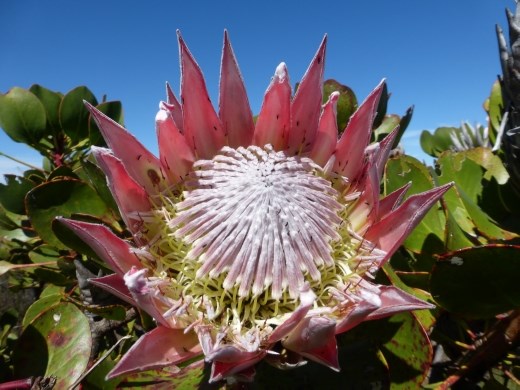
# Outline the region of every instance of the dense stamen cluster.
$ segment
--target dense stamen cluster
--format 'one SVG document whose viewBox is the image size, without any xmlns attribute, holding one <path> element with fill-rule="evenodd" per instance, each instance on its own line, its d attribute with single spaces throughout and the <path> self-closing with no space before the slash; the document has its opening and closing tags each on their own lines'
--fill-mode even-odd
<svg viewBox="0 0 520 390">
<path fill-rule="evenodd" d="M 308 283 L 316 296 L 315 308 L 319 311 L 325 310 L 331 315 L 341 312 L 345 293 L 359 280 L 359 276 L 370 272 L 386 254 L 353 231 L 349 221 L 350 211 L 359 199 L 356 195 L 343 196 L 334 189 L 326 175 L 311 159 L 286 155 L 267 145 L 262 148 L 255 146 L 233 148 L 225 147 L 211 160 L 200 160 L 196 162 L 190 175 L 180 189 L 158 197 L 152 219 L 146 224 L 158 232 L 146 250 L 151 256 L 140 258 L 154 277 L 163 281 L 162 292 L 171 302 L 180 302 L 186 310 L 175 312 L 177 319 L 187 324 L 200 319 L 220 324 L 223 330 L 231 323 L 239 333 L 250 330 L 258 326 L 277 325 L 283 316 L 295 310 L 299 303 L 299 294 L 304 284 Z"/>
<path fill-rule="evenodd" d="M 256 146 L 234 149 L 226 147 L 211 160 L 201 160 L 196 163 L 182 201 L 176 205 L 177 215 L 170 223 L 176 237 L 191 245 L 187 258 L 201 263 L 197 271 L 196 278 L 216 278 L 226 273 L 222 288 L 227 289 L 239 286 L 238 293 L 239 297 L 257 296 L 270 287 L 273 299 L 279 299 L 287 289 L 291 298 L 296 298 L 306 279 L 319 282 L 321 275 L 320 269 L 334 267 L 330 242 L 341 238 L 336 231 L 341 220 L 337 214 L 343 206 L 336 199 L 338 194 L 331 186 L 329 181 L 319 176 L 320 167 L 307 158 L 289 157 L 283 152 L 276 152 L 268 145 L 262 148 Z"/>
</svg>

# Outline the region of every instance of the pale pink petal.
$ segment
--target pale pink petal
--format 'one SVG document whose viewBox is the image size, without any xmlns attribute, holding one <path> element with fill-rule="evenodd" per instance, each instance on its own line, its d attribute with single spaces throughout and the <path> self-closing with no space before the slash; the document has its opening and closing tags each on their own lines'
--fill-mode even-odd
<svg viewBox="0 0 520 390">
<path fill-rule="evenodd" d="M 209 382 L 212 383 L 219 381 L 225 378 L 242 372 L 251 368 L 255 364 L 264 358 L 266 354 L 266 351 L 263 350 L 255 352 L 249 352 L 241 351 L 234 356 L 234 360 L 227 359 L 222 361 L 218 360 L 213 360 Z"/>
<path fill-rule="evenodd" d="M 137 306 L 137 304 L 132 296 L 125 283 L 123 277 L 117 274 L 112 274 L 106 276 L 94 278 L 89 279 L 89 283 L 101 288 L 114 295 L 133 306 Z"/>
<path fill-rule="evenodd" d="M 300 323 L 307 314 L 312 307 L 315 301 L 316 297 L 314 293 L 310 288 L 308 284 L 306 284 L 300 294 L 300 304 L 292 314 L 282 324 L 278 325 L 270 336 L 268 340 L 269 343 L 273 343 L 278 341 L 285 337 Z"/>
<path fill-rule="evenodd" d="M 184 134 L 197 159 L 205 159 L 212 158 L 225 145 L 225 138 L 221 123 L 213 107 L 208 94 L 201 70 L 187 47 L 179 32 L 178 36 L 181 65 L 181 98 L 183 114 Z"/>
<path fill-rule="evenodd" d="M 433 189 L 410 197 L 400 206 L 378 222 L 370 227 L 365 234 L 364 238 L 377 245 L 377 247 L 387 252 L 386 261 L 421 220 L 435 202 L 439 200 L 444 193 L 454 184 L 452 183 L 447 184 Z"/>
<path fill-rule="evenodd" d="M 337 103 L 340 95 L 339 92 L 333 92 L 329 97 L 327 103 L 323 106 L 323 110 L 319 121 L 317 133 L 309 157 L 316 163 L 323 167 L 324 167 L 336 148 L 338 139 L 337 114 Z"/>
<path fill-rule="evenodd" d="M 137 256 L 133 253 L 131 245 L 114 234 L 110 229 L 103 225 L 67 219 L 59 217 L 57 221 L 75 233 L 78 237 L 92 248 L 97 255 L 114 271 L 122 277 L 127 272 L 134 266 L 138 267 L 141 265 Z"/>
<path fill-rule="evenodd" d="M 361 234 L 374 222 L 375 222 L 379 213 L 379 194 L 380 190 L 379 179 L 376 165 L 371 162 L 365 168 L 366 172 L 362 175 L 367 178 L 363 180 L 363 191 L 360 197 L 349 214 L 349 221 L 355 231 Z"/>
<path fill-rule="evenodd" d="M 384 87 L 384 79 L 370 94 L 351 117 L 337 145 L 335 152 L 336 159 L 333 171 L 342 175 L 348 178 L 352 181 L 355 180 L 360 173 L 365 163 L 364 158 L 366 148 L 370 140 L 373 122 L 375 117 L 379 99 Z"/>
<path fill-rule="evenodd" d="M 132 267 L 124 276 L 124 281 L 137 305 L 137 306 L 145 311 L 151 316 L 160 324 L 169 328 L 170 325 L 163 315 L 166 310 L 156 297 L 154 293 L 158 292 L 156 287 L 149 287 L 145 275 L 147 273 L 147 269 L 143 268 L 139 269 L 136 267 Z"/>
<path fill-rule="evenodd" d="M 435 306 L 411 295 L 393 286 L 379 286 L 380 292 L 381 306 L 367 316 L 367 320 L 373 320 L 386 317 L 395 314 L 414 310 L 429 309 L 435 308 Z"/>
<path fill-rule="evenodd" d="M 290 123 L 290 113 L 291 89 L 287 69 L 283 62 L 277 68 L 270 84 L 265 94 L 260 113 L 256 123 L 253 139 L 253 144 L 262 147 L 270 143 L 276 150 L 282 150 L 286 147 L 288 134 Z"/>
<path fill-rule="evenodd" d="M 375 164 L 377 168 L 378 176 L 380 178 L 382 177 L 384 169 L 392 148 L 395 139 L 398 133 L 399 129 L 399 125 L 397 125 L 380 143 L 379 141 L 380 148 L 375 159 Z"/>
<path fill-rule="evenodd" d="M 198 341 L 197 337 L 192 331 L 186 334 L 180 329 L 173 329 L 158 325 L 159 326 L 140 337 L 131 347 L 107 376 L 107 380 L 120 375 L 134 373 L 146 370 L 151 370 L 176 365 L 193 358 L 202 353 Z"/>
<path fill-rule="evenodd" d="M 373 300 L 363 300 L 358 303 L 355 303 L 352 309 L 343 317 L 337 322 L 335 331 L 337 335 L 338 334 L 343 333 L 353 328 L 362 322 L 366 320 L 369 314 L 379 308 L 380 302 L 376 302 Z"/>
<path fill-rule="evenodd" d="M 88 102 L 84 102 L 97 124 L 105 140 L 115 156 L 122 161 L 129 175 L 138 183 L 145 188 L 149 194 L 155 194 L 164 187 L 164 178 L 161 169 L 159 160 L 142 145 L 136 138 L 120 125 L 92 106 Z"/>
<path fill-rule="evenodd" d="M 131 232 L 137 235 L 141 231 L 143 224 L 142 215 L 148 213 L 151 209 L 150 201 L 145 189 L 130 177 L 122 162 L 111 154 L 110 150 L 96 147 L 92 147 L 92 151 L 100 167 L 106 175 L 108 184 L 112 194 L 119 208 L 122 217 L 126 225 Z"/>
<path fill-rule="evenodd" d="M 323 85 L 323 74 L 324 70 L 327 36 L 325 36 L 322 41 L 319 48 L 307 70 L 295 94 L 291 107 L 291 122 L 288 140 L 288 153 L 292 155 L 296 153 L 304 153 L 310 151 L 315 140 L 322 103 Z"/>
<path fill-rule="evenodd" d="M 337 346 L 335 334 L 336 324 L 334 320 L 324 317 L 307 317 L 292 331 L 286 339 L 282 341 L 283 346 L 290 350 L 294 351 L 311 360 L 327 366 L 335 371 L 339 371 L 339 367 Z"/>
<path fill-rule="evenodd" d="M 220 80 L 219 109 L 219 114 L 222 125 L 227 138 L 227 145 L 234 148 L 241 146 L 247 147 L 251 142 L 254 131 L 253 117 L 244 84 L 231 44 L 229 40 L 227 30 L 224 33 L 224 44 L 222 56 Z"/>
<path fill-rule="evenodd" d="M 184 132 L 183 127 L 183 120 L 182 107 L 179 102 L 169 84 L 170 83 L 166 83 L 167 97 L 167 104 L 166 106 L 168 109 L 176 126 L 181 134 Z"/>
<path fill-rule="evenodd" d="M 403 198 L 407 191 L 410 187 L 412 183 L 410 182 L 402 187 L 396 190 L 382 199 L 380 200 L 379 209 L 379 219 L 385 218 L 387 215 L 400 205 Z"/>
<path fill-rule="evenodd" d="M 160 160 L 163 169 L 171 184 L 182 182 L 191 169 L 195 158 L 194 154 L 187 142 L 184 136 L 179 130 L 175 123 L 171 114 L 162 105 L 156 116 L 156 129 L 159 147 Z"/>
</svg>

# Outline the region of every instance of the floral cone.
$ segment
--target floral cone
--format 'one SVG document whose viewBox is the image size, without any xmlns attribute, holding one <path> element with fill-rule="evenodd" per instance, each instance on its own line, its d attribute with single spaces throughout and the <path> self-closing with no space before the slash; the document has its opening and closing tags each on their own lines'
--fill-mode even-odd
<svg viewBox="0 0 520 390">
<path fill-rule="evenodd" d="M 156 119 L 160 158 L 153 156 L 131 134 L 96 109 L 88 106 L 110 149 L 93 148 L 93 152 L 108 181 L 123 218 L 133 236 L 133 242 L 124 241 L 102 225 L 64 219 L 59 220 L 81 238 L 114 270 L 115 274 L 90 280 L 150 314 L 157 321 L 157 327 L 140 338 L 119 362 L 107 377 L 175 365 L 202 354 L 212 366 L 211 382 L 235 375 L 250 376 L 256 363 L 268 356 L 270 363 L 280 367 L 296 366 L 309 359 L 339 370 L 336 336 L 363 322 L 400 312 L 433 307 L 393 286 L 380 286 L 370 281 L 374 274 L 390 257 L 433 204 L 443 195 L 450 185 L 412 196 L 401 203 L 407 186 L 380 200 L 379 181 L 397 130 L 380 143 L 369 144 L 373 122 L 384 82 L 380 83 L 356 111 L 339 139 L 336 121 L 337 92 L 322 107 L 322 89 L 326 42 L 325 36 L 293 98 L 285 63 L 279 65 L 266 91 L 258 120 L 254 123 L 246 91 L 226 32 L 223 47 L 218 115 L 211 104 L 201 71 L 179 34 L 181 77 L 181 102 L 167 86 L 168 101 L 161 103 Z M 298 360 L 287 360 L 287 351 Z"/>
</svg>

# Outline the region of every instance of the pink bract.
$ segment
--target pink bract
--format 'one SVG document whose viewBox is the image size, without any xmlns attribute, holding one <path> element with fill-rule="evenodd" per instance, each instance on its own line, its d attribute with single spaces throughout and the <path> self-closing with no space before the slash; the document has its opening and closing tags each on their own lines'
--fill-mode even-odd
<svg viewBox="0 0 520 390">
<path fill-rule="evenodd" d="M 218 114 L 211 103 L 201 71 L 179 33 L 181 75 L 180 100 L 167 85 L 167 102 L 161 102 L 156 121 L 160 158 L 149 152 L 129 132 L 96 109 L 88 106 L 110 149 L 94 147 L 92 151 L 105 174 L 126 226 L 133 235 L 132 243 L 121 239 L 105 226 L 66 219 L 59 220 L 88 244 L 116 273 L 90 281 L 152 315 L 158 326 L 140 338 L 107 376 L 111 377 L 179 364 L 200 355 L 212 364 L 211 382 L 237 375 L 250 376 L 256 363 L 268 356 L 271 364 L 286 368 L 284 349 L 299 357 L 297 365 L 307 358 L 339 371 L 336 337 L 364 321 L 433 306 L 395 287 L 371 283 L 371 277 L 388 259 L 450 184 L 402 200 L 408 185 L 380 200 L 379 182 L 397 130 L 380 143 L 370 144 L 372 126 L 385 81 L 379 84 L 353 114 L 339 139 L 336 118 L 337 92 L 322 105 L 322 91 L 327 37 L 323 40 L 293 97 L 285 63 L 279 64 L 266 92 L 255 124 L 243 82 L 227 33 L 224 34 Z"/>
</svg>

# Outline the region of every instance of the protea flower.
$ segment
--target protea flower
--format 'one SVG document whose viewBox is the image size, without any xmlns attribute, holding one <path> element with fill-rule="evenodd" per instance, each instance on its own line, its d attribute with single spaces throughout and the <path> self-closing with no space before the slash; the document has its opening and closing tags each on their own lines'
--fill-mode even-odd
<svg viewBox="0 0 520 390">
<path fill-rule="evenodd" d="M 379 182 L 396 130 L 380 143 L 368 145 L 383 82 L 378 85 L 351 118 L 339 140 L 336 119 L 337 92 L 322 106 L 322 86 L 326 44 L 325 36 L 293 98 L 285 63 L 279 64 L 267 89 L 258 119 L 254 124 L 245 88 L 226 32 L 223 45 L 218 115 L 210 102 L 202 74 L 180 34 L 181 96 L 180 102 L 167 85 L 168 102 L 161 102 L 156 121 L 160 158 L 153 156 L 131 134 L 93 107 L 89 108 L 111 149 L 93 148 L 93 153 L 106 176 L 123 218 L 133 235 L 133 242 L 127 242 L 102 225 L 62 219 L 62 223 L 79 235 L 116 273 L 90 280 L 150 314 L 158 326 L 140 338 L 112 370 L 108 377 L 174 365 L 201 355 L 212 365 L 211 382 L 237 375 L 251 377 L 256 363 L 265 358 L 278 367 L 298 366 L 309 359 L 339 370 L 336 336 L 363 322 L 404 311 L 433 307 L 393 286 L 373 284 L 370 279 L 387 260 L 432 205 L 444 194 L 449 184 L 401 201 L 408 185 L 379 200 Z"/>
</svg>

